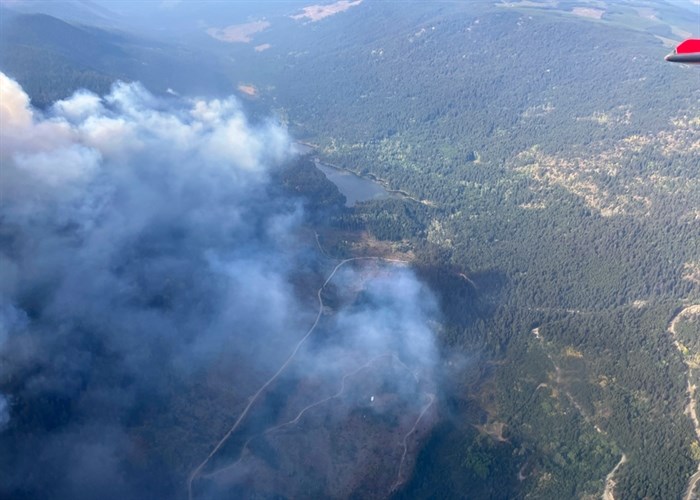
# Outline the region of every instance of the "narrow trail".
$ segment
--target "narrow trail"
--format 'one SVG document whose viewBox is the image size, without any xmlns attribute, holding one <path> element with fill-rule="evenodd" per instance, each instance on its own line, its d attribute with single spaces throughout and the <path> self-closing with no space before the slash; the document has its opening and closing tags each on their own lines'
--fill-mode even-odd
<svg viewBox="0 0 700 500">
<path fill-rule="evenodd" d="M 698 481 L 700 478 L 700 465 L 698 469 L 692 476 L 689 481 L 689 485 L 685 494 L 684 495 L 684 500 L 691 500 L 698 497 L 694 494 L 694 490 Z"/>
<path fill-rule="evenodd" d="M 525 469 L 525 465 L 524 465 L 519 469 L 518 473 L 517 478 L 518 476 L 518 481 L 521 482 L 528 478 L 527 477 L 527 476 L 523 474 L 523 473 Z"/>
<path fill-rule="evenodd" d="M 700 315 L 700 304 L 696 304 L 685 307 L 681 310 L 674 316 L 670 322 L 668 327 L 668 331 L 672 334 L 677 346 L 678 346 L 676 337 L 677 333 L 676 328 L 679 321 L 688 316 Z"/>
<path fill-rule="evenodd" d="M 464 273 L 460 272 L 459 274 L 458 272 L 458 276 L 466 282 L 473 287 L 474 290 L 479 290 L 479 289 L 475 282 Z"/>
<path fill-rule="evenodd" d="M 390 491 L 393 492 L 406 480 L 403 477 L 403 468 L 408 451 L 408 439 L 416 429 L 425 414 L 433 404 L 435 400 L 435 395 L 431 393 L 427 393 L 429 401 L 418 416 L 413 426 L 405 435 L 403 441 L 403 453 L 398 467 L 397 478 Z"/>
<path fill-rule="evenodd" d="M 532 473 L 532 472 L 526 475 L 525 471 L 529 464 L 527 460 L 523 465 L 519 468 L 517 477 L 519 482 L 521 482 L 527 479 Z"/>
<path fill-rule="evenodd" d="M 326 252 L 323 248 L 320 242 L 320 236 L 318 232 L 314 230 L 315 240 L 318 248 L 321 254 L 325 257 L 329 259 L 332 259 L 332 257 L 326 253 Z"/>
<path fill-rule="evenodd" d="M 688 372 L 687 377 L 687 391 L 688 403 L 686 407 L 685 412 L 692 421 L 697 441 L 700 442 L 700 421 L 697 414 L 697 403 L 696 386 L 692 383 L 693 369 L 684 356 L 683 361 L 687 367 Z M 671 336 L 674 344 L 678 351 L 683 355 L 683 350 L 680 342 L 677 337 L 677 326 L 680 321 L 686 317 L 700 315 L 700 304 L 695 304 L 684 308 L 677 313 L 669 323 L 667 330 Z M 700 465 L 699 463 L 696 472 L 690 477 L 687 489 L 683 497 L 684 500 L 690 500 L 697 497 L 693 494 L 697 484 L 700 479 Z"/>
<path fill-rule="evenodd" d="M 544 347 L 544 341 L 539 328 L 534 328 L 531 332 L 542 346 L 545 354 L 555 369 L 556 378 L 554 382 L 556 386 L 561 387 L 562 391 L 570 402 L 581 415 L 586 422 L 593 425 L 597 431 L 597 426 L 593 424 L 584 409 L 567 389 L 562 385 L 562 372 L 560 367 L 556 362 L 553 357 Z M 535 391 L 543 386 L 543 384 L 540 384 Z"/>
<path fill-rule="evenodd" d="M 614 490 L 616 485 L 615 476 L 622 465 L 623 466 L 627 461 L 627 457 L 624 452 L 620 460 L 612 470 L 605 478 L 605 487 L 604 491 L 602 495 L 602 500 L 615 500 L 614 494 Z"/>
<path fill-rule="evenodd" d="M 549 385 L 548 384 L 543 382 L 538 385 L 532 392 L 530 396 L 513 412 L 516 416 L 518 414 L 531 403 L 536 394 L 540 389 L 549 387 Z"/>
<path fill-rule="evenodd" d="M 290 420 L 266 429 L 262 432 L 250 437 L 243 445 L 239 458 L 231 464 L 210 473 L 201 475 L 201 477 L 206 478 L 213 477 L 230 470 L 236 467 L 243 459 L 243 454 L 253 440 L 259 437 L 271 434 L 285 427 L 297 424 L 306 412 L 314 408 L 341 396 L 345 392 L 347 379 L 356 375 L 370 366 L 382 358 L 392 358 L 398 361 L 403 365 L 395 353 L 386 353 L 375 357 L 363 365 L 348 373 L 342 377 L 340 389 L 332 395 L 310 404 L 299 411 L 295 418 Z"/>
<path fill-rule="evenodd" d="M 551 354 L 545 348 L 545 354 L 554 367 L 556 376 L 554 384 L 558 387 L 561 387 L 563 393 L 578 412 L 586 423 L 592 425 L 595 431 L 600 434 L 604 434 L 604 431 L 597 425 L 580 404 L 566 388 L 562 386 L 561 374 L 561 370 Z M 602 496 L 603 500 L 614 500 L 614 490 L 616 483 L 615 476 L 621 466 L 627 462 L 627 456 L 623 453 L 621 459 L 609 474 L 605 477 L 605 488 Z M 540 328 L 534 328 L 531 332 L 544 349 L 544 340 L 540 332 Z M 529 403 L 537 390 L 548 385 L 541 382 L 526 403 Z"/>
<path fill-rule="evenodd" d="M 253 395 L 248 403 L 227 433 L 223 436 L 207 456 L 190 474 L 187 481 L 188 499 L 192 500 L 192 485 L 195 479 L 201 475 L 201 472 L 211 459 L 221 448 L 238 428 L 248 414 L 252 407 L 269 386 L 277 380 L 277 379 L 291 363 L 303 345 L 315 330 L 323 314 L 324 304 L 322 297 L 322 293 L 340 268 L 351 262 L 369 260 L 388 262 L 403 264 L 409 263 L 403 260 L 378 257 L 355 257 L 343 260 L 335 266 L 317 292 L 317 297 L 319 305 L 318 312 L 313 323 L 307 332 L 297 343 L 291 353 L 279 368 Z"/>
<path fill-rule="evenodd" d="M 683 361 L 687 368 L 687 404 L 684 413 L 691 419 L 697 441 L 700 442 L 700 417 L 698 419 L 696 386 L 692 382 L 693 368 L 683 356 Z M 700 304 L 694 304 L 681 309 L 669 322 L 667 329 L 677 350 L 683 355 L 683 348 L 677 337 L 677 327 L 680 321 L 687 317 L 700 316 Z M 602 495 L 602 500 L 615 500 L 614 491 L 616 485 L 615 476 L 619 470 L 628 460 L 627 456 L 623 453 L 621 459 L 606 477 L 605 482 L 605 489 Z M 683 500 L 691 500 L 697 497 L 694 493 L 700 478 L 700 464 L 698 464 L 697 470 L 689 479 L 687 488 L 683 496 Z M 555 367 L 557 383 L 560 382 L 560 369 L 554 362 L 552 355 L 546 354 Z M 539 342 L 544 342 L 539 328 L 533 328 L 532 333 Z M 578 410 L 583 410 L 566 390 L 564 392 Z M 589 419 L 582 413 L 583 419 Z M 596 425 L 596 431 L 602 432 Z"/>
</svg>

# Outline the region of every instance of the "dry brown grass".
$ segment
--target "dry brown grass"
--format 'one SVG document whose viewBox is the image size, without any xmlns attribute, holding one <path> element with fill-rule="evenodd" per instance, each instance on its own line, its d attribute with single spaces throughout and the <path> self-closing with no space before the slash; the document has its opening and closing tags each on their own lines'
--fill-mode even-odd
<svg viewBox="0 0 700 500">
<path fill-rule="evenodd" d="M 624 170 L 630 155 L 652 150 L 661 155 L 670 158 L 674 156 L 700 157 L 700 116 L 682 116 L 673 120 L 670 128 L 655 134 L 631 135 L 613 144 L 600 143 L 569 155 L 543 153 L 537 145 L 517 155 L 513 161 L 516 170 L 527 174 L 541 185 L 539 189 L 560 187 L 581 198 L 589 207 L 605 217 L 620 215 L 649 216 L 653 208 L 652 199 L 658 200 L 700 190 L 700 182 L 696 179 L 671 176 L 661 171 L 641 173 L 634 175 Z M 626 123 L 629 117 L 627 111 L 618 113 L 596 113 L 586 118 L 611 127 Z M 688 205 L 684 218 L 695 219 L 697 207 Z M 611 178 L 615 178 L 616 189 L 613 193 L 606 182 Z M 535 200 L 523 208 L 529 209 L 538 207 L 542 200 Z"/>
<path fill-rule="evenodd" d="M 491 437 L 495 440 L 499 442 L 505 442 L 509 441 L 504 437 L 504 432 L 506 425 L 504 422 L 498 422 L 494 421 L 483 425 L 479 425 L 475 426 L 479 431 Z"/>
<path fill-rule="evenodd" d="M 415 255 L 408 241 L 391 242 L 378 239 L 366 231 L 360 231 L 328 230 L 323 232 L 321 236 L 322 246 L 327 253 L 336 247 L 346 247 L 353 256 L 362 257 L 377 257 L 387 259 L 392 259 L 410 262 L 415 260 Z"/>
<path fill-rule="evenodd" d="M 252 41 L 252 36 L 255 34 L 263 31 L 271 26 L 270 22 L 263 20 L 243 24 L 233 25 L 223 28 L 209 28 L 206 32 L 212 37 L 218 40 L 231 43 L 248 43 Z"/>
<path fill-rule="evenodd" d="M 316 22 L 328 17 L 345 11 L 353 7 L 361 4 L 363 0 L 340 0 L 332 4 L 322 5 L 312 5 L 303 8 L 301 13 L 290 16 L 294 20 L 308 19 L 312 22 Z"/>
</svg>

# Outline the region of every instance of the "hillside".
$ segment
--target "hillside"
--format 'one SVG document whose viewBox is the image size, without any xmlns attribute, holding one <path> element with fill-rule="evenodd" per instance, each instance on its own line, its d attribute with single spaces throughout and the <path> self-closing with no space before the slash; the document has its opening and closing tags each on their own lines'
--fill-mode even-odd
<svg viewBox="0 0 700 500">
<path fill-rule="evenodd" d="M 58 99 L 67 97 L 77 90 L 83 88 L 100 93 L 107 92 L 114 81 L 139 81 L 160 94 L 164 94 L 168 88 L 196 95 L 222 94 L 233 88 L 215 58 L 203 56 L 201 50 L 178 44 L 164 43 L 125 32 L 72 23 L 44 14 L 20 14 L 4 9 L 0 18 L 0 69 L 18 80 L 29 92 L 35 105 L 43 107 Z"/>
<path fill-rule="evenodd" d="M 639 2 L 592 11 L 584 2 L 481 4 L 412 5 L 408 10 L 390 3 L 368 2 L 340 16 L 311 25 L 290 26 L 296 35 L 283 40 L 282 29 L 260 35 L 255 41 L 272 45 L 261 53 L 239 45 L 232 49 L 248 63 L 241 79 L 259 90 L 259 97 L 289 120 L 291 129 L 317 147 L 320 157 L 359 173 L 373 175 L 429 204 L 405 208 L 395 202 L 370 202 L 355 217 L 379 237 L 410 242 L 428 270 L 448 265 L 472 277 L 478 289 L 466 303 L 455 296 L 455 283 L 442 274 L 435 278 L 449 319 L 444 344 L 484 352 L 484 379 L 459 389 L 442 411 L 451 416 L 429 444 L 405 497 L 458 496 L 459 491 L 472 491 L 476 497 L 505 498 L 514 494 L 566 498 L 602 493 L 606 476 L 625 454 L 626 460 L 614 477 L 620 497 L 675 498 L 681 496 L 695 467 L 692 422 L 684 415 L 687 374 L 666 332 L 667 322 L 679 304 L 698 301 L 699 284 L 688 276 L 699 257 L 698 179 L 700 96 L 697 71 L 664 63 L 670 39 L 686 33 L 673 22 L 682 22 L 682 11 L 668 4 L 650 14 Z"/>
<path fill-rule="evenodd" d="M 351 283 L 347 297 L 333 287 L 326 311 L 322 297 L 322 259 L 405 258 L 439 299 L 437 396 L 421 387 L 420 406 L 405 414 L 412 418 L 429 408 L 430 426 L 420 429 L 408 461 L 416 468 L 389 492 L 401 498 L 547 498 L 680 498 L 694 490 L 700 458 L 697 423 L 697 306 L 700 300 L 700 77 L 698 69 L 664 63 L 663 56 L 695 27 L 692 1 L 397 2 L 366 0 L 321 6 L 267 5 L 260 16 L 247 4 L 244 21 L 201 26 L 202 40 L 187 46 L 168 38 L 156 42 L 120 32 L 73 24 L 42 14 L 2 16 L 0 69 L 16 77 L 39 107 L 82 87 L 104 93 L 115 79 L 139 80 L 159 94 L 169 87 L 183 94 L 236 92 L 245 109 L 257 117 L 271 114 L 286 124 L 293 137 L 313 146 L 310 156 L 375 180 L 404 194 L 343 207 L 344 199 L 308 162 L 272 177 L 275 188 L 304 199 L 307 256 L 294 256 L 314 270 L 294 275 L 299 297 L 311 303 L 318 288 L 321 316 L 344 304 L 356 307 L 366 298 Z M 289 408 L 313 400 L 307 380 L 281 386 L 259 412 L 270 427 L 251 424 L 212 462 L 226 470 L 232 457 L 263 472 L 252 489 L 263 494 L 375 494 L 370 481 L 327 484 L 308 453 L 283 457 L 284 468 L 296 471 L 274 485 L 277 452 L 287 441 L 294 450 L 311 442 L 343 453 L 318 462 L 335 471 L 346 457 L 369 456 L 365 473 L 388 491 L 397 471 L 381 469 L 379 457 L 395 462 L 402 448 L 389 449 L 402 435 L 404 452 L 412 423 L 356 411 L 345 421 L 333 412 L 305 430 L 318 432 L 306 443 L 296 430 L 277 434 L 278 427 L 298 422 Z M 171 416 L 150 407 L 132 428 L 167 468 L 168 493 L 176 491 L 208 450 L 200 438 L 214 442 L 227 430 L 227 419 L 215 410 L 219 403 L 238 415 L 246 397 L 223 390 L 225 376 L 238 377 L 252 393 L 248 371 L 227 367 L 230 372 L 201 372 L 193 382 L 174 382 L 166 404 L 178 410 Z M 240 486 L 236 478 L 194 484 L 198 491 L 226 496 Z M 392 395 L 396 387 L 376 387 L 360 376 L 357 385 Z M 352 442 L 349 429 L 365 429 L 361 447 Z M 192 437 L 186 429 L 203 421 L 213 425 Z"/>
</svg>

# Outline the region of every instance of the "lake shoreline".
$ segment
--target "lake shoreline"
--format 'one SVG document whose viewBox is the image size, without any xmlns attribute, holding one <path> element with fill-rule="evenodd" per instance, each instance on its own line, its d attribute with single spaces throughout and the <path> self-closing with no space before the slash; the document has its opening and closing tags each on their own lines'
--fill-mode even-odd
<svg viewBox="0 0 700 500">
<path fill-rule="evenodd" d="M 380 186 L 387 194 L 396 196 L 403 199 L 407 199 L 421 204 L 432 205 L 430 202 L 420 200 L 402 190 L 389 188 L 389 182 L 385 179 L 379 177 L 372 173 L 362 174 L 352 169 L 331 163 L 322 159 L 319 155 L 318 146 L 301 141 L 295 141 L 299 144 L 311 150 L 301 154 L 312 155 L 314 162 L 341 172 L 350 174 L 360 179 L 373 182 Z"/>
</svg>

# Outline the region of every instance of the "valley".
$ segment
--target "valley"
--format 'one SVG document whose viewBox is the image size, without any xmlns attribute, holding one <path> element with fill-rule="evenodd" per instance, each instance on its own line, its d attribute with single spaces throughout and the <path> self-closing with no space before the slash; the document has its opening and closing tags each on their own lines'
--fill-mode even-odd
<svg viewBox="0 0 700 500">
<path fill-rule="evenodd" d="M 327 2 L 216 3 L 134 6 L 99 0 L 117 23 L 69 1 L 64 13 L 2 3 L 0 71 L 26 92 L 33 135 L 18 140 L 24 129 L 3 130 L 3 142 L 18 149 L 0 155 L 13 183 L 34 168 L 51 174 L 18 183 L 0 214 L 0 261 L 7 279 L 0 292 L 0 464 L 13 478 L 0 495 L 15 498 L 93 498 L 85 484 L 115 484 L 111 498 L 228 498 L 238 496 L 293 498 L 490 498 L 694 498 L 700 479 L 700 428 L 696 387 L 700 384 L 700 274 L 700 82 L 697 69 L 663 61 L 670 48 L 698 29 L 692 0 L 397 2 L 374 0 Z M 34 192 L 58 172 L 73 173 L 71 182 Z M 143 28 L 145 11 L 162 20 L 163 29 Z M 31 467 L 38 455 L 47 458 L 41 475 Z M 80 457 L 105 466 L 88 469 Z"/>
</svg>

